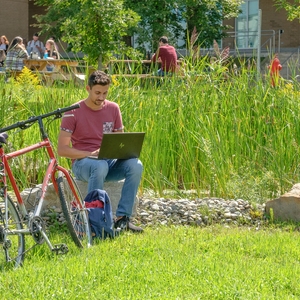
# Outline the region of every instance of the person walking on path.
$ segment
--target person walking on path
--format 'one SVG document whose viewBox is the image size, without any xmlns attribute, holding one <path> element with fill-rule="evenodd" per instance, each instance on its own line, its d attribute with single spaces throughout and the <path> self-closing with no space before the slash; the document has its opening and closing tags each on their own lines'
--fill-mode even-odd
<svg viewBox="0 0 300 300">
<path fill-rule="evenodd" d="M 67 157 L 72 159 L 72 170 L 77 179 L 83 181 L 88 182 L 88 192 L 98 189 L 103 189 L 104 181 L 117 181 L 125 179 L 116 213 L 115 228 L 119 228 L 122 230 L 130 230 L 134 232 L 142 232 L 143 229 L 132 224 L 129 219 L 132 213 L 134 203 L 140 182 L 143 169 L 141 161 L 137 158 L 127 159 L 97 159 L 103 135 L 106 132 L 124 132 L 121 113 L 118 104 L 110 101 L 106 99 L 111 81 L 109 75 L 96 69 L 89 77 L 86 89 L 88 93 L 88 97 L 78 102 L 80 108 L 74 110 L 66 113 L 63 116 L 58 139 L 58 154 L 63 157 Z"/>
</svg>

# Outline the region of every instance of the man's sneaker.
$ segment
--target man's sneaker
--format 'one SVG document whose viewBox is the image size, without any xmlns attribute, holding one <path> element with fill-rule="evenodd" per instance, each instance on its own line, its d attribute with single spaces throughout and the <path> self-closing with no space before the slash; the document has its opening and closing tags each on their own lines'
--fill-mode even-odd
<svg viewBox="0 0 300 300">
<path fill-rule="evenodd" d="M 123 217 L 117 220 L 114 225 L 115 229 L 121 230 L 130 230 L 136 233 L 140 233 L 144 231 L 143 230 L 141 227 L 136 226 L 129 221 L 129 217 L 125 216 L 123 216 Z"/>
</svg>

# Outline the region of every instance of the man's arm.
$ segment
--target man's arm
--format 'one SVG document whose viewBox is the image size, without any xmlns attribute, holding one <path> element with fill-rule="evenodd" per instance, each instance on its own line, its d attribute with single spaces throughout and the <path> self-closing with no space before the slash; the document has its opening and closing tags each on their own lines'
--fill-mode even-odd
<svg viewBox="0 0 300 300">
<path fill-rule="evenodd" d="M 65 157 L 73 159 L 78 159 L 83 158 L 89 156 L 98 156 L 99 150 L 99 149 L 92 152 L 79 150 L 75 149 L 70 146 L 71 142 L 71 133 L 61 130 L 60 131 L 58 139 L 58 146 L 57 150 L 59 156 Z"/>
</svg>

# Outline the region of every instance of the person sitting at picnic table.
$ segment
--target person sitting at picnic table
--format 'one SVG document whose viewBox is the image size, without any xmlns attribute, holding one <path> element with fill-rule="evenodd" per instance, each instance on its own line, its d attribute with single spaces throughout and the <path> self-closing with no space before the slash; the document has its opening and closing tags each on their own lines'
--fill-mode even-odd
<svg viewBox="0 0 300 300">
<path fill-rule="evenodd" d="M 152 56 L 151 61 L 155 63 L 156 62 L 161 63 L 161 66 L 157 73 L 158 76 L 163 76 L 173 74 L 176 72 L 177 68 L 177 56 L 176 51 L 174 47 L 168 44 L 168 39 L 166 36 L 162 36 L 159 40 L 159 47 L 155 54 Z"/>
<path fill-rule="evenodd" d="M 23 61 L 24 59 L 28 59 L 29 57 L 28 53 L 23 43 L 23 39 L 21 37 L 17 36 L 12 41 L 8 48 L 5 63 L 5 67 L 6 71 L 20 71 L 23 69 L 24 65 Z"/>
<path fill-rule="evenodd" d="M 60 57 L 59 53 L 56 47 L 55 43 L 53 39 L 49 39 L 46 41 L 45 48 L 45 53 L 47 53 L 47 58 L 50 59 L 59 59 Z M 49 62 L 46 67 L 47 71 L 53 71 L 54 69 L 54 65 Z"/>
</svg>

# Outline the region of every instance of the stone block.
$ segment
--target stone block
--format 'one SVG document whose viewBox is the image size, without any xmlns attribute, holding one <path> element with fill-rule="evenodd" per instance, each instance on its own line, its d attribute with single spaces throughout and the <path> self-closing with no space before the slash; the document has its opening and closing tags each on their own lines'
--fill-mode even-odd
<svg viewBox="0 0 300 300">
<path fill-rule="evenodd" d="M 299 222 L 300 220 L 300 185 L 299 183 L 294 185 L 290 191 L 284 194 L 278 198 L 270 201 L 266 202 L 266 212 L 269 216 L 271 213 L 271 208 L 272 210 L 274 219 L 282 221 L 292 221 Z"/>
<path fill-rule="evenodd" d="M 37 202 L 41 195 L 41 188 L 42 184 L 39 184 L 35 186 L 36 187 L 24 189 L 21 193 L 21 197 L 24 202 L 27 209 L 30 210 L 34 209 L 35 206 Z M 48 185 L 47 191 L 45 195 L 45 199 L 43 207 L 43 209 L 53 206 L 61 208 L 61 206 L 59 198 L 55 191 L 52 183 Z"/>
<path fill-rule="evenodd" d="M 122 189 L 124 182 L 124 180 L 120 181 L 112 182 L 106 182 L 105 181 L 103 189 L 107 192 L 111 201 L 113 214 L 115 215 L 116 210 L 119 202 Z M 76 182 L 84 198 L 87 194 L 88 183 L 82 181 L 76 180 Z M 138 201 L 137 197 L 134 204 L 132 216 L 136 215 L 136 208 Z"/>
<path fill-rule="evenodd" d="M 113 214 L 115 215 L 116 210 L 120 199 L 121 192 L 124 182 L 125 181 L 119 181 L 115 182 L 104 182 L 104 189 L 108 194 L 111 201 Z M 24 202 L 25 202 L 26 208 L 30 210 L 33 209 L 41 195 L 41 183 L 33 188 L 28 188 L 21 192 L 21 196 Z M 54 189 L 53 184 L 49 184 L 45 197 L 45 203 L 44 201 L 43 209 L 49 208 L 54 206 L 58 208 L 61 208 L 60 200 Z M 84 199 L 87 194 L 87 182 L 76 180 L 76 182 Z M 135 204 L 133 210 L 133 217 L 136 213 L 136 210 L 138 199 L 136 198 Z"/>
</svg>

